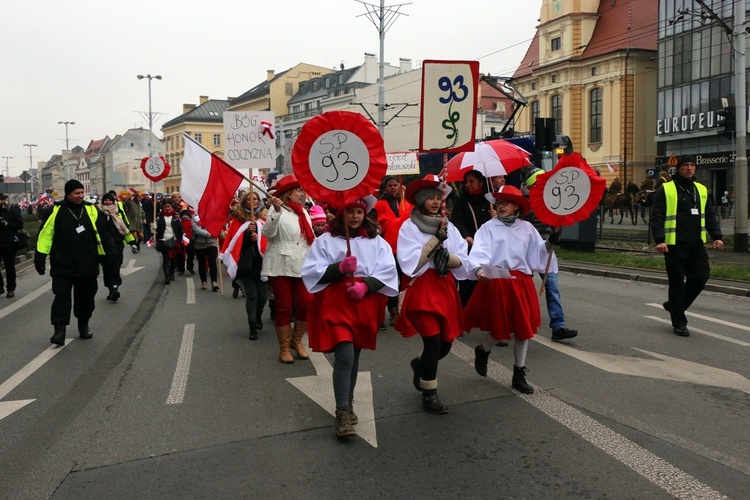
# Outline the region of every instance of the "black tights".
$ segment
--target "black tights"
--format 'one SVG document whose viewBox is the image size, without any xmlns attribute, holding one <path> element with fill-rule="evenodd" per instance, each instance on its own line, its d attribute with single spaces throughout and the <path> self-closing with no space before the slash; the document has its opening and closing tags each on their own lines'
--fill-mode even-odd
<svg viewBox="0 0 750 500">
<path fill-rule="evenodd" d="M 358 374 L 358 367 L 359 357 L 361 352 L 361 348 L 354 348 L 352 342 L 341 342 L 335 346 L 334 352 L 333 383 L 334 393 L 337 409 L 347 409 L 349 404 L 349 398 L 353 396 Z"/>
<path fill-rule="evenodd" d="M 427 337 L 422 337 L 423 343 L 423 351 L 420 357 L 420 379 L 428 381 L 437 379 L 438 361 L 446 356 L 450 351 L 452 347 L 452 342 L 443 341 L 440 334 Z"/>
</svg>

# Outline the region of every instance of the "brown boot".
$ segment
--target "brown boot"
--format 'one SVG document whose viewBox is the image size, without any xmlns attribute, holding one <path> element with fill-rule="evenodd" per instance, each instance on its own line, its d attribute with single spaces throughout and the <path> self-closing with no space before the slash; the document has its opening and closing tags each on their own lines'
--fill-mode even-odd
<svg viewBox="0 0 750 500">
<path fill-rule="evenodd" d="M 276 332 L 280 348 L 279 359 L 282 363 L 289 364 L 295 362 L 290 352 L 291 336 L 291 325 L 285 325 L 283 326 L 276 326 Z"/>
<path fill-rule="evenodd" d="M 292 338 L 291 347 L 296 351 L 298 360 L 305 360 L 310 359 L 302 343 L 302 339 L 307 328 L 307 322 L 298 320 L 296 320 L 295 323 L 294 330 Z"/>
</svg>

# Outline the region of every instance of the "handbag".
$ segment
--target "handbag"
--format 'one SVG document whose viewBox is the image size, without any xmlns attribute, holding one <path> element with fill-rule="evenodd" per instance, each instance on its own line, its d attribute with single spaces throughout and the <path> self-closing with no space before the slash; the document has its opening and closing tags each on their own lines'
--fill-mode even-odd
<svg viewBox="0 0 750 500">
<path fill-rule="evenodd" d="M 30 237 L 29 233 L 24 230 L 22 230 L 15 233 L 12 238 L 12 247 L 17 251 L 23 250 L 27 248 L 29 243 Z"/>
<path fill-rule="evenodd" d="M 161 252 L 161 251 L 174 249 L 176 245 L 175 237 L 171 237 L 165 240 L 157 240 L 156 246 L 156 250 Z"/>
</svg>

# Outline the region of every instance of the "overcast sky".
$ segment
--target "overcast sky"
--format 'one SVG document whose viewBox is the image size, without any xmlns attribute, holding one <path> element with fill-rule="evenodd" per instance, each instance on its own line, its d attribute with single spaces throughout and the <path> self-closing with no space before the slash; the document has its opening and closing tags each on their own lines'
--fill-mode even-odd
<svg viewBox="0 0 750 500">
<path fill-rule="evenodd" d="M 198 103 L 199 94 L 218 99 L 237 96 L 263 81 L 269 68 L 279 72 L 303 62 L 337 69 L 342 62 L 348 68 L 362 63 L 365 52 L 379 54 L 378 30 L 366 16 L 366 5 L 355 0 L 215 0 L 211 2 L 187 0 L 131 0 L 123 3 L 97 0 L 0 0 L 0 156 L 7 156 L 11 177 L 29 168 L 29 149 L 24 143 L 38 144 L 33 150 L 33 166 L 65 148 L 65 126 L 57 122 L 76 122 L 68 126 L 70 147 L 88 145 L 89 141 L 114 136 L 136 127 L 148 128 L 148 104 L 148 82 L 135 77 L 139 74 L 161 75 L 164 79 L 151 81 L 155 133 L 161 138 L 160 125 L 182 113 L 182 103 Z M 542 0 L 414 0 L 403 4 L 385 39 L 385 60 L 397 66 L 399 58 L 411 58 L 415 68 L 423 59 L 463 59 L 480 61 L 480 72 L 509 77 L 522 59 L 535 32 Z M 400 5 L 398 1 L 386 1 L 387 6 Z M 379 6 L 379 0 L 369 0 L 370 4 Z M 5 174 L 6 159 L 0 165 Z"/>
</svg>

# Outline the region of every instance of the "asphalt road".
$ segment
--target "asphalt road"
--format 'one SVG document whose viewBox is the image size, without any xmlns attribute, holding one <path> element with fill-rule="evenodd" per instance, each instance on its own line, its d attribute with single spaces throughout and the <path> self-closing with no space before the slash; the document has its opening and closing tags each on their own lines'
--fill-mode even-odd
<svg viewBox="0 0 750 500">
<path fill-rule="evenodd" d="M 123 296 L 117 304 L 108 303 L 101 288 L 92 322 L 93 340 L 72 339 L 64 348 L 49 348 L 49 278 L 25 270 L 20 277 L 17 298 L 0 303 L 0 498 L 394 498 L 746 498 L 750 487 L 750 370 L 748 366 L 750 298 L 705 291 L 691 309 L 689 338 L 675 337 L 660 305 L 666 295 L 665 285 L 562 272 L 560 282 L 568 325 L 582 332 L 566 344 L 549 342 L 549 329 L 544 325 L 528 351 L 528 378 L 538 392 L 526 397 L 510 389 L 512 346 L 493 348 L 488 378 L 478 377 L 473 368 L 473 348 L 483 337 L 477 330 L 458 340 L 439 368 L 440 397 L 451 409 L 444 417 L 422 412 L 419 396 L 412 386 L 408 361 L 420 351 L 419 339 L 403 339 L 392 328 L 380 334 L 377 351 L 363 351 L 355 408 L 360 417 L 359 436 L 342 442 L 334 436 L 330 359 L 322 355 L 286 366 L 276 361 L 277 343 L 266 311 L 259 341 L 247 341 L 243 299 L 199 290 L 200 281 L 189 274 L 166 287 L 159 277 L 157 254 L 148 251 L 127 256 Z"/>
</svg>

